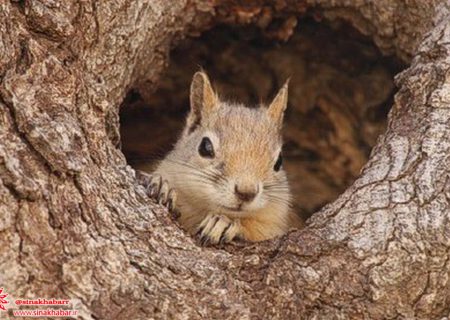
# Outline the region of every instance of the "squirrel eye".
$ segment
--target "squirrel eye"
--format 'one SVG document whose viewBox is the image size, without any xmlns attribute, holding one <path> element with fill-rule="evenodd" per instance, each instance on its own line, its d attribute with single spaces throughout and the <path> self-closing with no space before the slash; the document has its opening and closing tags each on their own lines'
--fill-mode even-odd
<svg viewBox="0 0 450 320">
<path fill-rule="evenodd" d="M 281 153 L 280 153 L 276 162 L 274 166 L 274 170 L 277 172 L 279 171 L 282 165 L 282 157 Z"/>
<path fill-rule="evenodd" d="M 212 143 L 210 139 L 206 137 L 204 137 L 201 142 L 198 149 L 199 153 L 202 157 L 209 158 L 214 158 L 215 154 L 214 153 L 214 149 Z"/>
</svg>

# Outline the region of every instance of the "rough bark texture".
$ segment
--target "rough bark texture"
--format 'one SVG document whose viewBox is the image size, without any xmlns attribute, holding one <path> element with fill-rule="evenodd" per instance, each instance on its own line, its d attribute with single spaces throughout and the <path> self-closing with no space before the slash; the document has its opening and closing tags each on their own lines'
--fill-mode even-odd
<svg viewBox="0 0 450 320">
<path fill-rule="evenodd" d="M 122 149 L 129 164 L 136 168 L 154 170 L 154 163 L 171 149 L 185 123 L 184 119 L 189 107 L 189 89 L 192 76 L 200 65 L 208 73 L 222 98 L 240 101 L 251 107 L 262 101 L 270 101 L 289 76 L 290 80 L 289 106 L 285 117 L 283 163 L 288 175 L 294 198 L 294 209 L 305 219 L 328 203 L 335 200 L 357 177 L 378 137 L 386 129 L 387 113 L 392 104 L 395 89 L 394 76 L 401 68 L 401 63 L 390 57 L 384 57 L 370 40 L 341 23 L 335 23 L 330 26 L 304 19 L 299 21 L 293 34 L 287 43 L 272 40 L 270 35 L 254 27 L 218 27 L 206 32 L 199 38 L 183 40 L 171 53 L 169 67 L 165 70 L 155 93 L 146 102 L 135 90 L 130 92 L 121 107 L 120 117 Z"/>
<path fill-rule="evenodd" d="M 214 4 L 207 1 L 93 1 L 4 1 L 0 2 L 0 271 L 0 284 L 16 297 L 68 297 L 79 300 L 79 307 L 85 319 L 210 318 L 313 318 L 375 318 L 439 319 L 450 314 L 450 183 L 448 178 L 450 146 L 449 76 L 450 58 L 450 15 L 447 1 L 329 1 L 260 1 L 251 9 L 233 0 Z M 281 40 L 291 33 L 294 15 L 299 17 L 310 14 L 328 19 L 343 19 L 371 38 L 384 53 L 394 53 L 412 65 L 395 78 L 399 89 L 389 116 L 387 130 L 379 139 L 359 178 L 334 202 L 312 216 L 306 228 L 272 241 L 251 245 L 231 246 L 224 249 L 198 247 L 169 217 L 166 211 L 148 201 L 117 146 L 118 142 L 118 108 L 128 89 L 134 86 L 150 95 L 168 61 L 168 52 L 183 36 L 198 34 L 218 23 L 259 25 Z M 285 22 L 272 30 L 270 21 L 275 17 Z"/>
</svg>

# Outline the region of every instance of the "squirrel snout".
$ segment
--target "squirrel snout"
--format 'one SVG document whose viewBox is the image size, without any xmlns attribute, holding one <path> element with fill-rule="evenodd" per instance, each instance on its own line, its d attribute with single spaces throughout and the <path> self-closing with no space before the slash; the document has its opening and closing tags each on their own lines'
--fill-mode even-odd
<svg viewBox="0 0 450 320">
<path fill-rule="evenodd" d="M 257 185 L 250 186 L 250 185 L 247 186 L 235 184 L 235 193 L 238 199 L 245 202 L 249 202 L 253 200 L 255 198 L 259 191 L 259 186 Z"/>
</svg>

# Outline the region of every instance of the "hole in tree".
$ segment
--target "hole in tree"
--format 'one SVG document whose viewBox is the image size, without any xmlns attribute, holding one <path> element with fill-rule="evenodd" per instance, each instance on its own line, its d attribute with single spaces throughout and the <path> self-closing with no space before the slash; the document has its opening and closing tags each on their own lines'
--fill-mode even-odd
<svg viewBox="0 0 450 320">
<path fill-rule="evenodd" d="M 287 78 L 291 76 L 288 108 L 284 128 L 284 163 L 293 193 L 295 210 L 305 219 L 326 204 L 332 201 L 350 185 L 358 175 L 378 137 L 385 129 L 387 116 L 395 89 L 392 77 L 403 68 L 400 62 L 391 57 L 384 57 L 371 41 L 348 26 L 337 23 L 332 26 L 302 21 L 293 36 L 285 43 L 279 43 L 270 39 L 255 28 L 216 27 L 197 38 L 184 40 L 171 54 L 170 65 L 162 76 L 158 90 L 146 100 L 135 90 L 131 90 L 125 100 L 121 109 L 121 134 L 123 151 L 129 163 L 137 169 L 152 170 L 155 161 L 163 158 L 176 140 L 184 124 L 184 118 L 189 107 L 189 88 L 192 75 L 202 67 L 208 74 L 221 97 L 227 99 L 254 105 L 262 101 L 269 102 Z"/>
</svg>

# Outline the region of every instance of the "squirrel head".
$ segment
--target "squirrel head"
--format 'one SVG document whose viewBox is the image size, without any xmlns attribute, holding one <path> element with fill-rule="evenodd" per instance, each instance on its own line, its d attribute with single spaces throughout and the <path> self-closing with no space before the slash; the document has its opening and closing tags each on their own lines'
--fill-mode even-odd
<svg viewBox="0 0 450 320">
<path fill-rule="evenodd" d="M 222 102 L 212 88 L 207 75 L 203 72 L 197 72 L 193 77 L 190 93 L 190 111 L 188 115 L 185 128 L 172 154 L 168 159 L 173 161 L 180 178 L 185 180 L 190 193 L 195 195 L 196 201 L 202 202 L 205 210 L 210 208 L 230 216 L 244 216 L 269 206 L 276 210 L 289 207 L 290 194 L 286 176 L 282 166 L 282 139 L 281 132 L 284 112 L 287 106 L 288 82 L 285 83 L 268 107 L 263 105 L 253 109 L 239 104 Z"/>
</svg>

